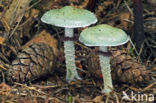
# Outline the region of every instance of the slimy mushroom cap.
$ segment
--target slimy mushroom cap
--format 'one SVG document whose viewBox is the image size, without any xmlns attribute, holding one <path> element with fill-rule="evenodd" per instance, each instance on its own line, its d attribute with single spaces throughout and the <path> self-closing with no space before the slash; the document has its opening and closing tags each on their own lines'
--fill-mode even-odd
<svg viewBox="0 0 156 103">
<path fill-rule="evenodd" d="M 81 32 L 79 40 L 81 41 L 79 42 L 81 42 L 88 46 L 117 46 L 122 45 L 128 42 L 129 39 L 126 33 L 122 30 L 118 28 L 110 26 L 111 25 L 104 24 L 100 24 L 102 25 L 99 25 L 92 27 L 86 29 Z"/>
<path fill-rule="evenodd" d="M 91 12 L 90 11 L 78 8 L 75 8 L 71 6 L 66 6 L 60 9 L 56 9 L 48 11 L 43 15 L 41 19 L 42 21 L 42 22 L 53 25 L 60 27 L 73 28 L 81 27 L 85 27 L 95 23 L 97 22 L 97 19 L 95 15 Z"/>
</svg>

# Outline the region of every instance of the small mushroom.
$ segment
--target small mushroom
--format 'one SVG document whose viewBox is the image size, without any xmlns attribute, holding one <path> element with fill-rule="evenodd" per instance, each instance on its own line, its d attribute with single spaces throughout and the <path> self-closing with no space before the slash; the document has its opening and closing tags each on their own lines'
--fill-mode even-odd
<svg viewBox="0 0 156 103">
<path fill-rule="evenodd" d="M 88 26 L 97 22 L 97 19 L 95 15 L 89 11 L 87 10 L 76 8 L 75 8 L 71 6 L 66 6 L 60 9 L 57 9 L 51 10 L 47 12 L 42 16 L 41 20 L 46 23 L 49 24 L 54 25 L 60 27 L 64 27 L 65 29 L 65 37 L 70 38 L 73 38 L 74 32 L 73 28 L 84 27 Z M 67 73 L 66 74 L 66 80 L 69 82 L 76 79 L 81 79 L 78 74 L 76 70 L 75 59 L 75 50 L 73 41 L 70 39 L 68 41 L 64 41 L 64 47 L 65 57 Z"/>
<path fill-rule="evenodd" d="M 106 24 L 103 24 L 99 25 L 92 27 L 86 29 L 81 32 L 79 40 L 81 42 L 88 46 L 101 46 L 98 48 L 102 51 L 100 52 L 108 52 L 107 47 L 110 46 L 117 46 L 122 45 L 128 42 L 129 39 L 126 33 L 122 30 L 118 28 L 116 28 Z M 112 92 L 113 87 L 112 82 L 110 66 L 110 58 L 107 56 L 105 56 L 100 53 L 99 52 L 100 64 L 103 77 L 104 85 L 104 90 L 103 88 L 102 92 L 108 94 L 111 92 Z"/>
</svg>

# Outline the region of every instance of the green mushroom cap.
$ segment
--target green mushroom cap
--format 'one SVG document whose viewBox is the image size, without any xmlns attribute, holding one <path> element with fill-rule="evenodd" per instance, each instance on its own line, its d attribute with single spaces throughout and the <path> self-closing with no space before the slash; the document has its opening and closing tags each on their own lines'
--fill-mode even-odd
<svg viewBox="0 0 156 103">
<path fill-rule="evenodd" d="M 61 27 L 73 28 L 82 27 L 88 26 L 97 22 L 97 19 L 95 15 L 91 12 L 87 10 L 76 8 L 75 8 L 71 6 L 66 6 L 60 9 L 56 9 L 48 11 L 42 16 L 41 20 L 46 23 L 49 24 Z"/>
<path fill-rule="evenodd" d="M 129 39 L 126 33 L 122 30 L 118 28 L 116 28 L 106 24 L 103 24 L 99 25 L 92 27 L 86 29 L 81 32 L 79 40 L 81 41 L 79 42 L 81 42 L 88 46 L 117 46 L 127 43 Z"/>
</svg>

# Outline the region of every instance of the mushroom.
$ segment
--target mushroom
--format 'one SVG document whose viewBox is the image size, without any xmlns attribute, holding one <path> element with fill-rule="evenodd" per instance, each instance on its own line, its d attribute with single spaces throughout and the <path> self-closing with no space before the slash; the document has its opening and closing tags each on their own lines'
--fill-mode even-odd
<svg viewBox="0 0 156 103">
<path fill-rule="evenodd" d="M 110 46 L 117 46 L 122 45 L 128 42 L 129 39 L 126 33 L 122 30 L 118 28 L 116 28 L 106 24 L 101 24 L 99 25 L 85 29 L 80 33 L 80 36 L 79 41 L 83 43 L 88 46 L 100 46 L 99 48 L 101 52 L 108 53 L 107 47 Z M 100 64 L 103 78 L 104 84 L 104 90 L 103 88 L 102 92 L 108 94 L 111 92 L 112 92 L 113 87 L 112 82 L 110 66 L 110 61 L 109 56 L 102 55 L 101 53 L 98 53 L 100 60 Z"/>
<path fill-rule="evenodd" d="M 71 6 L 66 6 L 60 9 L 56 9 L 48 11 L 41 17 L 42 22 L 53 25 L 60 27 L 64 27 L 65 29 L 65 37 L 69 40 L 64 41 L 64 51 L 65 55 L 66 69 L 66 81 L 68 82 L 72 81 L 76 79 L 81 79 L 76 70 L 75 59 L 75 51 L 74 44 L 72 40 L 74 34 L 74 30 L 72 29 L 80 27 L 84 27 L 88 26 L 97 22 L 97 18 L 96 17 L 94 14 L 87 10 L 76 8 L 75 8 Z"/>
</svg>

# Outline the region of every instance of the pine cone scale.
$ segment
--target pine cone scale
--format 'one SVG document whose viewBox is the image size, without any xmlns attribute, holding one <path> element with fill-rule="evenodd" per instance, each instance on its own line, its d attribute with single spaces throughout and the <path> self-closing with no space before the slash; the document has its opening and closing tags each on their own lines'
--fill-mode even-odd
<svg viewBox="0 0 156 103">
<path fill-rule="evenodd" d="M 27 58 L 22 59 L 24 58 L 20 59 L 20 63 L 24 65 L 29 65 L 30 61 L 30 60 L 31 59 Z"/>
<path fill-rule="evenodd" d="M 22 73 L 27 74 L 28 72 L 28 70 L 29 66 L 21 66 L 23 65 L 19 66 Z M 26 69 L 25 70 L 25 68 L 26 68 Z"/>
</svg>

